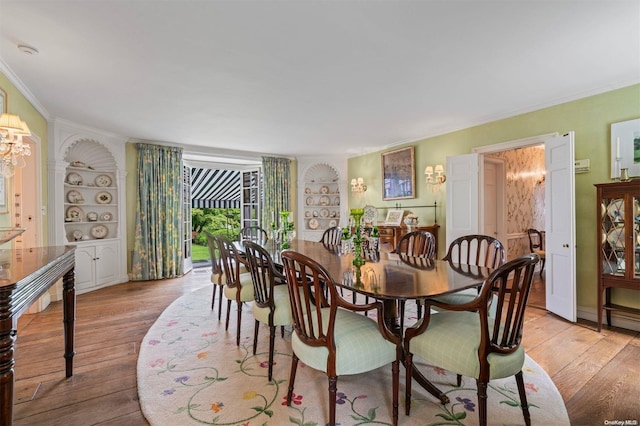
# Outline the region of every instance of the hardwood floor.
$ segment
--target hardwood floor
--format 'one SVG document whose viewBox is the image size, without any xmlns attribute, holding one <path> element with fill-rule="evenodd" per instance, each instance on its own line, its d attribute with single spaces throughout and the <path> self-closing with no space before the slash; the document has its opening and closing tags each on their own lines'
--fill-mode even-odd
<svg viewBox="0 0 640 426">
<path fill-rule="evenodd" d="M 140 342 L 160 313 L 174 300 L 185 293 L 209 284 L 209 273 L 193 272 L 180 279 L 122 284 L 78 296 L 76 319 L 76 352 L 73 377 L 65 380 L 64 371 L 61 304 L 56 302 L 43 312 L 19 319 L 15 371 L 16 377 L 14 415 L 15 425 L 147 425 L 141 413 L 137 398 L 136 379 L 136 363 Z M 544 284 L 538 280 L 533 288 L 524 333 L 524 344 L 528 354 L 550 374 L 565 401 L 572 425 L 604 425 L 605 420 L 640 420 L 640 380 L 640 333 L 606 328 L 599 334 L 592 323 L 571 324 L 533 305 L 544 306 Z"/>
</svg>

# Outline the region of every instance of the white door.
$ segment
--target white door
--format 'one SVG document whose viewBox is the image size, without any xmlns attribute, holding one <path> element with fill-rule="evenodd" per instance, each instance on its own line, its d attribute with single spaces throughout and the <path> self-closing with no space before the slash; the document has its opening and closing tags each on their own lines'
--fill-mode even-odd
<svg viewBox="0 0 640 426">
<path fill-rule="evenodd" d="M 480 193 L 483 187 L 483 172 L 480 163 L 481 159 L 479 154 L 474 153 L 462 155 L 447 157 L 446 162 L 447 189 L 446 214 L 446 248 L 452 241 L 460 236 L 479 233 L 482 214 L 479 209 L 481 195 Z"/>
<path fill-rule="evenodd" d="M 506 249 L 507 241 L 506 227 L 505 184 L 506 177 L 505 168 L 505 163 L 503 159 L 488 156 L 484 156 L 484 202 L 479 203 L 484 207 L 484 220 L 480 229 L 481 234 L 492 236 L 496 238 L 504 244 Z"/>
<path fill-rule="evenodd" d="M 574 152 L 574 132 L 563 135 L 553 137 L 545 141 L 546 187 L 545 191 L 546 205 L 545 213 L 546 219 L 546 239 L 545 243 L 546 257 L 546 309 L 572 322 L 576 322 L 575 229 Z"/>
</svg>

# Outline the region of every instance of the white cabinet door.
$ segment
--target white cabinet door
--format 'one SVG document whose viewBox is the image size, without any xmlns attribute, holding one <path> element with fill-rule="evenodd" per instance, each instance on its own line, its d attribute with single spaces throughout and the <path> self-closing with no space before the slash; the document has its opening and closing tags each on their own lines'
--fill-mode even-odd
<svg viewBox="0 0 640 426">
<path fill-rule="evenodd" d="M 100 285 L 99 286 L 116 282 L 117 278 L 117 273 L 119 269 L 117 264 L 118 258 L 118 248 L 116 244 L 107 244 L 105 245 L 96 246 L 96 258 L 95 263 L 96 275 L 95 277 L 96 285 Z"/>
<path fill-rule="evenodd" d="M 75 282 L 76 290 L 80 292 L 88 290 L 96 286 L 94 277 L 95 277 L 95 246 L 77 246 L 75 253 Z"/>
</svg>

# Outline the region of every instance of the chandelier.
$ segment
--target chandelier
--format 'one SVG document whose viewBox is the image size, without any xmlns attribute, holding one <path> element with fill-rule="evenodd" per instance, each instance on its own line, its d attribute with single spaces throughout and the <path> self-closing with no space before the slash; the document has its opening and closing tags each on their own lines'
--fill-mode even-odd
<svg viewBox="0 0 640 426">
<path fill-rule="evenodd" d="M 365 192 L 367 190 L 367 186 L 364 183 L 364 181 L 362 177 L 361 177 L 356 178 L 358 179 L 354 178 L 351 181 L 351 188 L 352 192 L 361 193 Z"/>
<path fill-rule="evenodd" d="M 29 136 L 31 133 L 27 125 L 18 115 L 3 113 L 0 117 L 0 174 L 5 177 L 10 177 L 14 175 L 16 167 L 23 168 L 26 164 L 24 157 L 32 155 L 30 146 L 22 141 L 23 136 Z"/>
</svg>

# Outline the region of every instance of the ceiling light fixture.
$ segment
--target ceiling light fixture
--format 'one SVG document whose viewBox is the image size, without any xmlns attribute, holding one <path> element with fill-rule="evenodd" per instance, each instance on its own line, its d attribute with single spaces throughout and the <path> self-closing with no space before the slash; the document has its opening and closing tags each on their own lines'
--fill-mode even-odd
<svg viewBox="0 0 640 426">
<path fill-rule="evenodd" d="M 15 167 L 23 168 L 26 164 L 24 157 L 32 155 L 30 146 L 22 141 L 23 136 L 30 136 L 31 132 L 26 123 L 20 119 L 18 115 L 3 113 L 0 117 L 0 174 L 5 177 L 10 177 L 14 175 L 15 171 Z"/>
<path fill-rule="evenodd" d="M 30 55 L 36 55 L 40 52 L 37 49 L 31 46 L 20 44 L 22 45 L 18 45 L 18 49 L 24 53 Z"/>
</svg>

